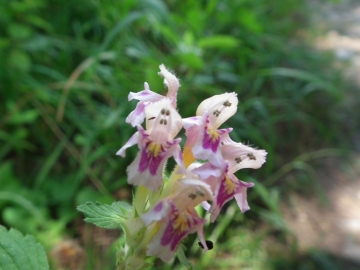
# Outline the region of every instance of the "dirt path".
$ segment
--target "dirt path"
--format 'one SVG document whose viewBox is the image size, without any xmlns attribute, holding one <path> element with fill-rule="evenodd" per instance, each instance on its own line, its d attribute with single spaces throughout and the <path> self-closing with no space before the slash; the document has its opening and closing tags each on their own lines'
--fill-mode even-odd
<svg viewBox="0 0 360 270">
<path fill-rule="evenodd" d="M 360 262 L 360 158 L 356 157 L 351 164 L 340 164 L 338 158 L 327 161 L 328 164 L 318 172 L 318 179 L 327 197 L 327 202 L 323 201 L 316 195 L 311 198 L 295 195 L 291 195 L 289 204 L 282 206 L 283 214 L 286 222 L 298 240 L 299 248 L 304 251 L 314 247 L 351 260 Z"/>
<path fill-rule="evenodd" d="M 313 19 L 313 23 L 321 29 L 325 29 L 325 34 L 320 36 L 314 46 L 320 50 L 332 50 L 340 61 L 349 61 L 351 64 L 346 72 L 347 76 L 358 83 L 360 87 L 360 0 L 343 0 L 337 4 L 323 3 L 327 1 L 319 0 L 308 0 L 311 2 L 311 6 L 318 11 Z"/>
<path fill-rule="evenodd" d="M 295 194 L 291 198 L 291 203 L 283 207 L 283 213 L 287 224 L 297 237 L 300 249 L 305 250 L 315 247 L 352 260 L 360 262 L 360 156 L 354 156 L 352 162 L 344 163 L 339 159 L 332 159 L 325 168 L 318 172 L 319 180 L 328 200 L 328 205 L 324 205 L 318 198 L 309 199 Z M 309 0 L 309 5 L 318 11 L 312 21 L 321 29 L 325 29 L 325 33 L 316 40 L 314 46 L 319 50 L 332 50 L 340 61 L 348 61 L 349 65 L 345 73 L 347 77 L 355 82 L 360 87 L 360 0 L 344 0 L 340 3 L 332 4 L 322 0 Z"/>
</svg>

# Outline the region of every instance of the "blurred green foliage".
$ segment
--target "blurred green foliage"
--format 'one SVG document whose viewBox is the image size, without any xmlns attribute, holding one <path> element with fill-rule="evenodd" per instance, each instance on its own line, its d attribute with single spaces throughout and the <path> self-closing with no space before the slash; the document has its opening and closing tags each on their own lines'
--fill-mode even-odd
<svg viewBox="0 0 360 270">
<path fill-rule="evenodd" d="M 162 81 L 157 74 L 159 64 L 163 63 L 175 72 L 181 81 L 178 104 L 182 117 L 192 116 L 200 102 L 209 96 L 229 91 L 237 92 L 240 100 L 238 113 L 229 121 L 234 139 L 268 150 L 268 159 L 264 169 L 250 173 L 259 183 L 250 196 L 255 214 L 248 214 L 249 219 L 258 219 L 257 214 L 262 212 L 262 217 L 278 228 L 283 226 L 278 208 L 279 194 L 287 185 L 276 182 L 291 169 L 306 171 L 305 165 L 290 162 L 300 154 L 332 146 L 347 149 L 352 129 L 347 120 L 351 108 L 343 109 L 343 100 L 349 93 L 339 71 L 331 63 L 331 57 L 315 51 L 307 45 L 301 33 L 306 31 L 309 11 L 303 0 L 285 2 L 280 0 L 266 1 L 262 0 L 218 1 L 132 0 L 120 1 L 0 0 L 0 145 L 0 197 L 1 223 L 34 235 L 49 249 L 66 234 L 73 235 L 75 221 L 81 217 L 75 210 L 76 206 L 90 200 L 110 203 L 115 200 L 120 189 L 127 189 L 125 169 L 134 157 L 137 149 L 132 149 L 125 159 L 115 157 L 115 153 L 135 131 L 124 120 L 136 103 L 127 101 L 127 93 L 141 91 L 145 80 L 153 91 L 164 92 Z M 247 171 L 239 174 L 243 180 L 251 180 Z M 266 183 L 261 180 L 275 176 Z M 234 218 L 225 222 L 232 224 Z"/>
</svg>

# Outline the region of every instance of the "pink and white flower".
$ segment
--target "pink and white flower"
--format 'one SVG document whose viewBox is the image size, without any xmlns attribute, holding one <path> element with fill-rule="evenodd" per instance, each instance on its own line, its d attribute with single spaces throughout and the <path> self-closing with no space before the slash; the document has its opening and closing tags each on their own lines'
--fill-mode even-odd
<svg viewBox="0 0 360 270">
<path fill-rule="evenodd" d="M 212 205 L 206 204 L 202 204 L 211 214 L 210 221 L 214 222 L 219 214 L 220 211 L 225 204 L 227 202 L 234 198 L 235 198 L 241 211 L 244 212 L 250 209 L 246 199 L 248 194 L 246 194 L 247 188 L 255 186 L 254 184 L 241 181 L 231 172 L 229 170 L 229 164 L 225 161 L 222 168 L 215 167 L 209 163 L 206 163 L 192 172 L 199 174 L 201 178 L 205 180 L 205 182 L 209 184 L 214 192 L 214 199 Z"/>
<path fill-rule="evenodd" d="M 255 186 L 252 183 L 240 181 L 234 174 L 238 169 L 249 168 L 257 169 L 265 162 L 267 151 L 257 149 L 232 141 L 228 135 L 224 136 L 220 150 L 223 160 L 221 166 L 216 166 L 208 162 L 192 170 L 193 173 L 198 174 L 200 178 L 210 185 L 215 194 L 212 205 L 202 204 L 211 214 L 211 222 L 214 222 L 224 204 L 234 198 L 235 198 L 242 213 L 250 209 L 250 208 L 247 202 L 247 188 Z"/>
<path fill-rule="evenodd" d="M 145 185 L 149 190 L 157 191 L 161 186 L 163 182 L 163 172 L 165 163 L 168 158 L 173 156 L 175 160 L 180 166 L 180 174 L 184 169 L 182 154 L 181 148 L 179 144 L 181 138 L 173 139 L 178 133 L 182 126 L 181 122 L 181 118 L 177 111 L 172 107 L 170 99 L 165 98 L 146 107 L 146 114 L 150 116 L 146 123 L 146 131 L 139 124 L 137 127 L 138 131 L 129 140 L 116 154 L 125 157 L 125 150 L 137 143 L 140 150 L 135 159 L 127 168 L 128 179 L 128 183 L 136 185 Z"/>
<path fill-rule="evenodd" d="M 263 150 L 259 150 L 231 140 L 229 134 L 233 128 L 218 128 L 237 111 L 238 99 L 236 93 L 226 93 L 214 96 L 205 100 L 200 104 L 194 117 L 182 119 L 176 109 L 179 80 L 161 64 L 159 73 L 164 79 L 164 83 L 168 91 L 165 96 L 151 91 L 149 85 L 145 82 L 143 91 L 136 93 L 130 93 L 128 97 L 129 101 L 135 99 L 139 101 L 134 111 L 126 118 L 126 122 L 137 128 L 137 131 L 116 154 L 125 157 L 126 149 L 137 144 L 140 151 L 131 164 L 127 167 L 128 183 L 139 186 L 136 191 L 132 209 L 124 227 L 131 239 L 127 239 L 126 245 L 121 252 L 118 268 L 131 269 L 139 269 L 145 265 L 146 256 L 156 256 L 167 262 L 173 258 L 179 245 L 187 235 L 197 232 L 205 253 L 208 249 L 204 236 L 203 229 L 206 219 L 201 218 L 194 208 L 200 204 L 211 213 L 210 221 L 214 222 L 225 203 L 235 198 L 242 213 L 250 209 L 247 200 L 247 189 L 255 184 L 241 181 L 235 177 L 235 172 L 240 169 L 249 168 L 258 169 L 265 161 L 267 153 Z M 163 173 L 166 161 L 172 156 L 178 165 L 168 180 L 164 181 Z M 183 155 L 179 144 L 181 139 L 176 137 L 183 126 L 186 131 L 187 139 Z M 198 158 L 202 163 L 195 162 Z"/>
<path fill-rule="evenodd" d="M 164 83 L 168 90 L 168 92 L 166 96 L 161 95 L 151 91 L 149 85 L 145 81 L 144 86 L 145 90 L 141 91 L 137 93 L 130 92 L 128 96 L 128 100 L 130 101 L 134 99 L 139 100 L 139 101 L 134 111 L 132 111 L 126 119 L 126 122 L 131 124 L 134 127 L 141 124 L 146 116 L 145 112 L 145 108 L 151 104 L 165 98 L 169 98 L 173 107 L 176 108 L 176 104 L 177 92 L 180 85 L 178 80 L 175 75 L 174 75 L 167 70 L 163 64 L 159 66 L 161 71 L 158 74 L 164 78 Z"/>
<path fill-rule="evenodd" d="M 189 234 L 197 232 L 198 236 L 206 251 L 207 248 L 203 232 L 203 226 L 206 222 L 206 219 L 200 218 L 194 207 L 200 203 L 207 200 L 212 200 L 213 196 L 210 187 L 201 180 L 191 179 L 185 179 L 177 181 L 177 187 L 174 195 L 164 199 L 158 203 L 151 209 L 141 217 L 144 221 L 145 225 L 149 228 L 149 233 L 154 234 L 148 245 L 147 251 L 147 255 L 160 257 L 163 261 L 168 262 L 173 258 L 176 250 L 181 241 Z"/>
<path fill-rule="evenodd" d="M 209 161 L 214 164 L 220 165 L 222 159 L 219 147 L 223 137 L 233 130 L 232 128 L 220 129 L 217 128 L 228 119 L 236 112 L 238 101 L 236 93 L 227 93 L 220 95 L 216 95 L 203 101 L 199 106 L 197 110 L 196 117 L 192 117 L 183 119 L 183 123 L 186 130 L 187 141 L 185 147 L 192 148 L 192 152 L 195 158 Z"/>
</svg>

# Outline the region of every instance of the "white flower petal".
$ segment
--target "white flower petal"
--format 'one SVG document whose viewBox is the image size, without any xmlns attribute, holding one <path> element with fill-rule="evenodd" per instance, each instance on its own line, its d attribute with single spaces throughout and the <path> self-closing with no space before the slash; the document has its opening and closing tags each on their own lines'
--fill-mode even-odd
<svg viewBox="0 0 360 270">
<path fill-rule="evenodd" d="M 171 104 L 171 100 L 167 98 L 163 99 L 146 106 L 145 110 L 146 124 L 146 129 L 152 134 L 154 139 L 159 140 L 169 140 L 174 138 L 178 134 L 182 127 L 182 121 L 181 117 Z M 167 122 L 164 125 L 164 119 Z"/>
<path fill-rule="evenodd" d="M 160 68 L 160 72 L 158 74 L 164 78 L 164 83 L 168 90 L 167 97 L 171 99 L 175 108 L 176 108 L 176 100 L 178 88 L 180 87 L 179 81 L 177 77 L 166 69 L 166 67 L 162 64 L 158 67 Z"/>
<path fill-rule="evenodd" d="M 203 125 L 203 118 L 200 116 L 193 116 L 195 117 L 191 117 L 182 119 L 183 125 L 186 130 L 194 126 L 195 124 L 195 126 L 199 126 Z"/>
<path fill-rule="evenodd" d="M 171 251 L 168 244 L 165 246 L 161 245 L 161 239 L 165 231 L 166 227 L 164 224 L 159 231 L 153 238 L 149 244 L 148 247 L 147 251 L 147 255 L 159 257 L 161 259 L 165 262 L 169 262 L 174 256 L 175 255 L 175 251 Z"/>
<path fill-rule="evenodd" d="M 138 103 L 134 111 L 131 112 L 126 119 L 126 123 L 129 123 L 134 127 L 141 124 L 144 120 L 145 116 L 145 107 L 150 103 L 148 102 L 138 102 Z"/>
<path fill-rule="evenodd" d="M 231 144 L 226 144 L 222 145 L 221 150 L 223 158 L 229 162 L 231 171 L 234 172 L 238 171 L 239 169 L 248 168 L 256 169 L 260 168 L 265 161 L 266 161 L 266 157 L 267 153 L 265 150 L 257 149 L 247 146 L 241 143 L 233 143 Z"/>
<path fill-rule="evenodd" d="M 206 201 L 205 201 L 201 203 L 201 205 L 206 211 L 210 211 L 209 210 L 211 207 L 211 205 Z"/>
<path fill-rule="evenodd" d="M 173 147 L 174 149 L 172 150 L 173 156 L 173 157 L 176 162 L 179 166 L 180 167 L 178 171 L 177 172 L 178 174 L 182 174 L 185 173 L 185 168 L 183 160 L 182 150 L 179 144 L 178 143 Z M 180 142 L 181 140 L 181 138 L 176 139 Z"/>
<path fill-rule="evenodd" d="M 129 101 L 134 99 L 139 100 L 135 110 L 130 113 L 126 119 L 126 122 L 131 124 L 134 127 L 141 124 L 143 121 L 145 117 L 145 113 L 144 113 L 146 106 L 147 106 L 153 102 L 155 102 L 164 98 L 166 98 L 165 97 L 154 92 L 149 89 L 149 85 L 145 82 L 144 87 L 145 85 L 145 90 L 141 91 L 137 93 L 130 92 L 128 96 Z"/>
<path fill-rule="evenodd" d="M 166 200 L 162 200 L 151 209 L 141 216 L 141 218 L 144 222 L 146 226 L 149 226 L 152 222 L 161 220 L 165 217 L 167 216 L 169 209 L 169 205 L 167 201 Z"/>
<path fill-rule="evenodd" d="M 234 115 L 237 110 L 238 100 L 237 95 L 234 91 L 233 93 L 225 93 L 220 95 L 216 95 L 209 98 L 203 101 L 198 107 L 196 114 L 198 116 L 200 116 L 207 112 L 209 113 L 210 117 L 210 121 L 214 129 L 216 129 L 227 120 Z"/>
<path fill-rule="evenodd" d="M 154 102 L 162 99 L 165 97 L 152 91 L 148 89 L 149 90 L 144 90 L 136 93 L 132 92 L 130 92 L 128 96 L 128 100 L 130 101 L 134 99 L 145 102 L 148 101 Z M 145 83 L 145 89 L 147 84 L 148 83 Z"/>
<path fill-rule="evenodd" d="M 197 168 L 198 168 L 204 164 L 198 162 L 194 162 L 188 166 L 186 170 L 186 178 L 189 179 L 200 179 L 198 174 L 197 174 L 192 171 L 196 169 Z"/>
<path fill-rule="evenodd" d="M 220 177 L 223 173 L 224 171 L 223 169 L 224 165 L 220 166 L 221 167 L 212 165 L 210 162 L 208 162 L 196 168 L 195 167 L 192 171 L 192 172 L 200 176 L 199 177 L 204 180 L 207 179 L 212 176 L 216 177 Z"/>
<path fill-rule="evenodd" d="M 235 194 L 234 197 L 235 198 L 240 209 L 242 213 L 249 210 L 250 208 L 247 201 L 247 188 L 255 186 L 254 185 L 254 184 L 249 182 L 249 183 L 244 182 L 240 181 L 242 186 L 241 189 L 240 193 Z"/>
<path fill-rule="evenodd" d="M 176 186 L 174 186 L 175 190 L 175 194 L 173 200 L 176 206 L 179 210 L 181 212 L 188 208 L 192 208 L 198 205 L 204 201 L 212 201 L 213 197 L 213 194 L 211 190 L 210 186 L 203 181 L 196 179 L 183 179 L 176 182 Z"/>
<path fill-rule="evenodd" d="M 120 156 L 124 157 L 126 156 L 125 151 L 128 148 L 138 143 L 139 137 L 139 132 L 136 132 L 135 134 L 131 136 L 127 143 L 116 153 L 116 155 L 120 155 Z"/>
</svg>

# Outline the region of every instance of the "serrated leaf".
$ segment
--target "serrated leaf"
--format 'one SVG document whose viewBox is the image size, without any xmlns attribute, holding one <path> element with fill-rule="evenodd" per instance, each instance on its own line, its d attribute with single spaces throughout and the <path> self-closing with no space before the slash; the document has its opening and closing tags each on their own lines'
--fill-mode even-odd
<svg viewBox="0 0 360 270">
<path fill-rule="evenodd" d="M 88 202 L 84 204 L 77 207 L 77 210 L 82 212 L 86 215 L 85 221 L 92 223 L 100 227 L 109 229 L 122 228 L 122 223 L 129 218 L 129 212 L 133 209 L 130 205 L 124 202 L 115 202 L 111 205 L 103 204 L 99 202 L 93 203 L 95 202 Z"/>
<path fill-rule="evenodd" d="M 132 210 L 132 206 L 128 203 L 121 201 L 117 201 L 119 202 L 115 202 L 110 206 L 114 207 L 118 207 L 126 214 L 127 214 Z"/>
<path fill-rule="evenodd" d="M 49 269 L 49 265 L 47 259 L 44 249 L 40 243 L 37 243 L 34 237 L 30 235 L 23 236 L 19 231 L 12 229 L 8 230 L 4 227 L 0 225 L 0 270 L 44 270 Z"/>
</svg>

